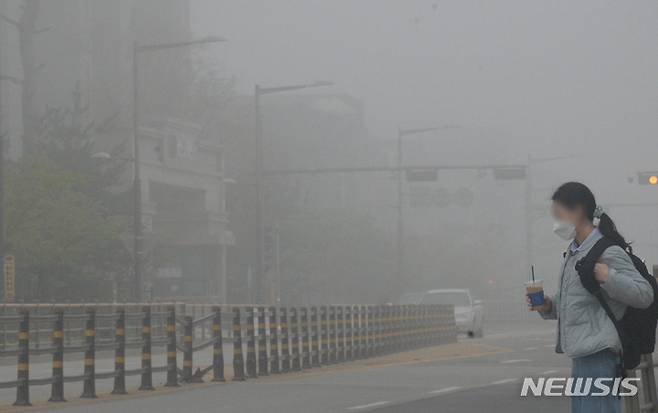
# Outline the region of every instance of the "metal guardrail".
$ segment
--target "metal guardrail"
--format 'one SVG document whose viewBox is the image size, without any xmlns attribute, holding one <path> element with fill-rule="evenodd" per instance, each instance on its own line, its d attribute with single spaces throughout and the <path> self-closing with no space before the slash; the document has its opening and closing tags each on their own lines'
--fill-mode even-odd
<svg viewBox="0 0 658 413">
<path fill-rule="evenodd" d="M 631 377 L 640 377 L 640 386 L 638 394 L 633 397 L 624 397 L 624 407 L 625 413 L 643 413 L 645 412 L 658 413 L 658 400 L 654 369 L 658 366 L 654 363 L 652 354 L 646 354 L 641 356 L 641 361 L 637 368 L 626 373 Z"/>
<path fill-rule="evenodd" d="M 96 380 L 113 378 L 114 382 L 112 394 L 126 394 L 125 376 L 141 375 L 140 390 L 153 390 L 153 373 L 166 372 L 166 387 L 174 387 L 180 384 L 202 382 L 205 375 L 212 371 L 212 381 L 224 381 L 224 325 L 232 324 L 231 331 L 226 330 L 226 336 L 233 336 L 233 380 L 240 381 L 266 375 L 290 372 L 457 341 L 453 305 L 339 305 L 299 307 L 227 306 L 178 303 L 142 303 L 138 304 L 7 304 L 0 306 L 0 324 L 4 338 L 0 355 L 17 357 L 17 380 L 0 382 L 0 388 L 16 388 L 16 406 L 30 405 L 30 386 L 51 385 L 51 402 L 64 402 L 64 383 L 83 382 L 81 398 L 96 398 Z M 30 379 L 30 355 L 52 354 L 52 377 Z M 83 352 L 84 374 L 64 376 L 64 353 Z M 114 371 L 96 372 L 96 352 L 101 349 L 114 350 Z M 125 368 L 126 348 L 141 348 L 141 368 L 129 370 Z M 194 366 L 193 353 L 213 346 L 213 357 L 210 366 Z M 167 364 L 155 367 L 151 364 L 153 347 L 163 345 Z M 49 334 L 49 346 L 43 347 L 45 331 Z M 182 368 L 178 365 L 179 352 L 183 355 Z M 243 352 L 243 336 L 246 341 L 246 358 Z M 8 341 L 14 331 L 16 342 Z"/>
</svg>

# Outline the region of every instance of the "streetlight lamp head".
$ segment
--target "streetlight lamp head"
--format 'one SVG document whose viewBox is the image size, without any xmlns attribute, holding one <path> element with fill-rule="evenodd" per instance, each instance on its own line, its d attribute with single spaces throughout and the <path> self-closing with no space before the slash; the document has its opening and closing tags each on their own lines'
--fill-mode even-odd
<svg viewBox="0 0 658 413">
<path fill-rule="evenodd" d="M 335 83 L 332 81 L 323 80 L 319 80 L 312 84 L 312 86 L 333 86 Z"/>
<path fill-rule="evenodd" d="M 225 38 L 220 36 L 207 36 L 201 40 L 205 43 L 208 43 L 225 42 L 229 40 Z"/>
<path fill-rule="evenodd" d="M 91 155 L 91 158 L 96 159 L 108 160 L 112 159 L 112 157 L 109 153 L 105 152 L 98 152 Z"/>
</svg>

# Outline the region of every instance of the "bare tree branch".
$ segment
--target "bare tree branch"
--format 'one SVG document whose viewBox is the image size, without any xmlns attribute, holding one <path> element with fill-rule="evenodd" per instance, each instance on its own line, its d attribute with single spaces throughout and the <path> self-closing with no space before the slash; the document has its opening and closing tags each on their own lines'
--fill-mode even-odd
<svg viewBox="0 0 658 413">
<path fill-rule="evenodd" d="M 0 75 L 0 80 L 6 80 L 20 86 L 23 82 L 23 80 L 17 77 L 9 75 Z"/>
<path fill-rule="evenodd" d="M 11 24 L 17 28 L 21 27 L 20 26 L 20 23 L 16 20 L 12 19 L 9 17 L 3 14 L 0 14 L 0 18 Z"/>
</svg>

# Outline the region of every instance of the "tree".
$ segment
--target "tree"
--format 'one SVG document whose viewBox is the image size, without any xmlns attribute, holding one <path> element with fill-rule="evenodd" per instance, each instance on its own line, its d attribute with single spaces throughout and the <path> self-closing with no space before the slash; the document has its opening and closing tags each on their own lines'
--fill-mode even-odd
<svg viewBox="0 0 658 413">
<path fill-rule="evenodd" d="M 105 286 L 127 278 L 133 260 L 121 240 L 121 235 L 128 231 L 131 192 L 116 192 L 124 165 L 118 156 L 101 163 L 93 158 L 95 133 L 110 123 L 110 118 L 99 127 L 86 120 L 87 108 L 80 106 L 80 96 L 77 87 L 71 108 L 48 108 L 33 130 L 37 138 L 23 158 L 9 165 L 7 176 L 7 251 L 16 255 L 20 294 L 25 299 L 61 299 L 106 298 L 112 289 Z M 116 155 L 122 152 L 123 146 L 120 142 L 112 152 Z"/>
<path fill-rule="evenodd" d="M 10 166 L 7 178 L 7 218 L 8 250 L 16 256 L 18 272 L 24 297 L 41 299 L 54 298 L 80 299 L 80 297 L 98 297 L 100 284 L 108 273 L 121 271 L 120 262 L 126 258 L 119 238 L 124 225 L 121 218 L 110 214 L 101 202 L 79 190 L 87 184 L 87 177 L 64 169 L 46 155 L 42 153 L 29 156 Z"/>
</svg>

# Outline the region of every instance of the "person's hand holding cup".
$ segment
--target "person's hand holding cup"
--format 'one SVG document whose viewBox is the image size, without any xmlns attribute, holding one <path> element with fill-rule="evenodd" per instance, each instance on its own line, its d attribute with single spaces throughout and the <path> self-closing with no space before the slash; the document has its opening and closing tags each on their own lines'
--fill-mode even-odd
<svg viewBox="0 0 658 413">
<path fill-rule="evenodd" d="M 526 287 L 526 301 L 530 310 L 533 311 L 546 312 L 550 312 L 552 304 L 549 298 L 544 295 L 543 284 L 542 280 L 536 280 L 532 281 L 528 281 L 525 283 Z"/>
</svg>

